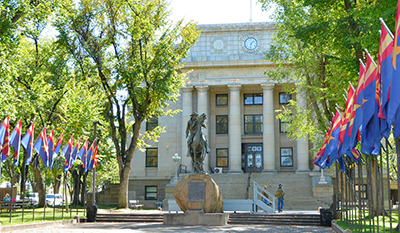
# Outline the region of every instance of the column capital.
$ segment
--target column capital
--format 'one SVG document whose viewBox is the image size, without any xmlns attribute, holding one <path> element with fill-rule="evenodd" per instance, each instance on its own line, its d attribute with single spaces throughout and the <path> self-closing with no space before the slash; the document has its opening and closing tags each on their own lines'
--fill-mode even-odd
<svg viewBox="0 0 400 233">
<path fill-rule="evenodd" d="M 196 86 L 194 87 L 198 90 L 196 91 L 202 92 L 206 92 L 209 88 L 208 84 L 207 86 Z"/>
<path fill-rule="evenodd" d="M 241 89 L 241 85 L 235 84 L 233 85 L 228 85 L 228 88 L 231 90 L 240 90 Z"/>
<path fill-rule="evenodd" d="M 266 90 L 270 89 L 272 89 L 270 90 L 274 89 L 275 84 L 265 83 L 263 84 L 261 84 L 262 89 L 268 89 Z"/>
<path fill-rule="evenodd" d="M 193 91 L 193 87 L 181 87 L 182 92 L 192 92 Z"/>
</svg>

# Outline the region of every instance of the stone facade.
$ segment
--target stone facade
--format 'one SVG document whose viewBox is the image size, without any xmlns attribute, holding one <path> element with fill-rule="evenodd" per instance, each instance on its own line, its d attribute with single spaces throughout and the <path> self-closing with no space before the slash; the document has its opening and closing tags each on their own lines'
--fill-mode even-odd
<svg viewBox="0 0 400 233">
<path fill-rule="evenodd" d="M 282 131 L 283 124 L 277 119 L 275 111 L 282 108 L 281 95 L 285 97 L 282 85 L 273 82 L 264 72 L 275 68 L 272 63 L 264 59 L 264 52 L 270 48 L 271 38 L 276 29 L 273 23 L 243 23 L 241 24 L 228 24 L 200 25 L 201 35 L 197 42 L 191 49 L 188 57 L 183 60 L 185 65 L 181 72 L 188 72 L 186 86 L 180 89 L 180 99 L 175 103 L 170 103 L 169 108 L 174 110 L 181 109 L 182 111 L 172 117 L 166 116 L 158 119 L 158 124 L 166 127 L 166 133 L 162 134 L 158 142 L 147 142 L 152 146 L 148 147 L 157 150 L 156 164 L 149 163 L 149 153 L 137 150 L 133 158 L 130 176 L 129 199 L 135 199 L 153 201 L 162 201 L 165 196 L 165 186 L 176 173 L 176 166 L 171 157 L 177 152 L 182 158 L 180 164 L 187 166 L 187 170 L 191 172 L 191 163 L 190 158 L 186 157 L 187 147 L 185 133 L 186 124 L 193 111 L 207 114 L 207 129 L 202 131 L 207 137 L 211 151 L 205 161 L 205 170 L 213 172 L 216 167 L 222 168 L 223 173 L 260 173 L 266 176 L 283 172 L 296 173 L 309 173 L 313 163 L 308 152 L 309 144 L 307 139 L 292 141 Z M 143 133 L 146 129 L 145 123 L 142 128 Z M 217 102 L 217 98 L 221 98 L 222 102 Z M 292 99 L 300 98 L 291 95 Z M 153 193 L 156 186 L 156 195 Z"/>
</svg>

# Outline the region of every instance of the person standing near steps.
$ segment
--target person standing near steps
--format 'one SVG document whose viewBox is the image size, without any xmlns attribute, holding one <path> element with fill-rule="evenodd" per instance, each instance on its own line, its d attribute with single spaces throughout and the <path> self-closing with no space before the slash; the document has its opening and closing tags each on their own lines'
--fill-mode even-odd
<svg viewBox="0 0 400 233">
<path fill-rule="evenodd" d="M 283 207 L 284 203 L 284 198 L 285 192 L 283 188 L 282 184 L 279 184 L 279 185 L 275 192 L 275 195 L 278 199 L 278 212 L 282 212 Z"/>
</svg>

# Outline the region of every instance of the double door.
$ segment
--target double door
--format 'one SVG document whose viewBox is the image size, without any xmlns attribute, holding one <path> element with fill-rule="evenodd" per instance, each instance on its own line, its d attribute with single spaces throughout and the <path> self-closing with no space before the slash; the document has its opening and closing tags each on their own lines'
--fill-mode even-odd
<svg viewBox="0 0 400 233">
<path fill-rule="evenodd" d="M 247 173 L 260 173 L 263 169 L 263 145 L 261 144 L 245 144 L 244 147 L 244 172 Z"/>
</svg>

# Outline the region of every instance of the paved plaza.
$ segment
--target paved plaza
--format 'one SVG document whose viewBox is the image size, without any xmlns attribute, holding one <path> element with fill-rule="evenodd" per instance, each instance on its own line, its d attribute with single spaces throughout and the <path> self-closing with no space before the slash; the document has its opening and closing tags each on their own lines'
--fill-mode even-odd
<svg viewBox="0 0 400 233">
<path fill-rule="evenodd" d="M 82 224 L 75 224 L 51 226 L 20 231 L 19 229 L 18 232 L 28 233 L 47 233 L 51 232 L 64 233 L 94 233 L 127 232 L 232 232 L 263 232 L 286 233 L 298 233 L 302 232 L 307 233 L 324 233 L 326 232 L 333 233 L 333 229 L 328 227 L 306 226 L 287 226 L 265 225 L 237 225 L 215 226 L 165 226 L 160 223 L 86 223 Z"/>
</svg>

